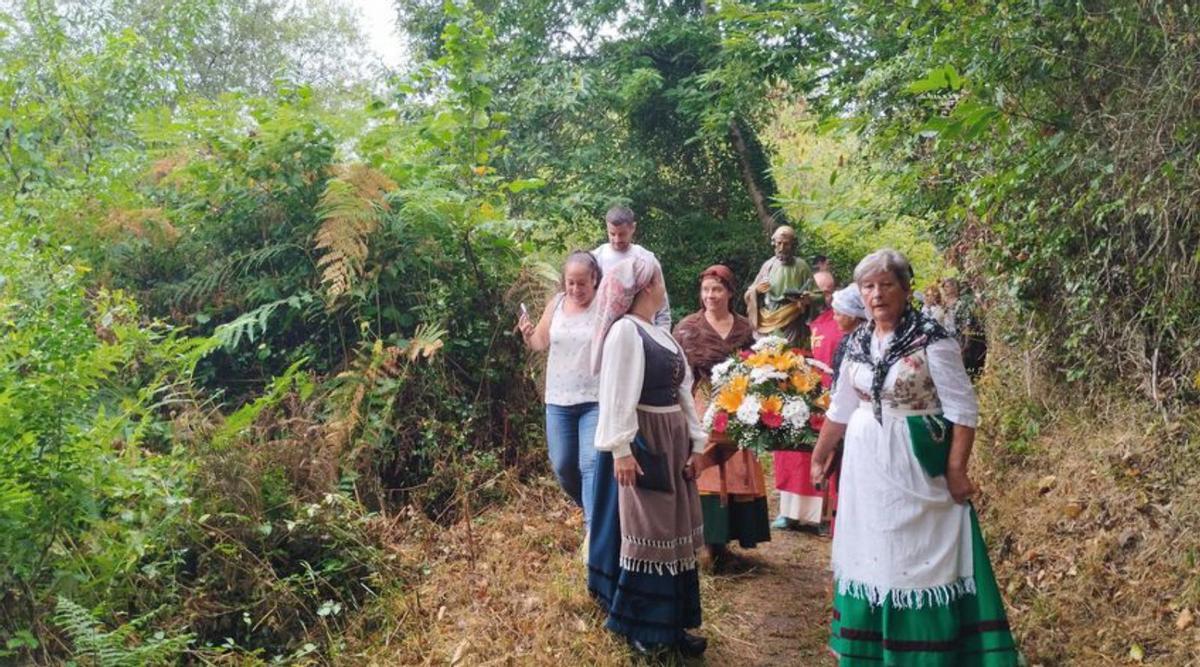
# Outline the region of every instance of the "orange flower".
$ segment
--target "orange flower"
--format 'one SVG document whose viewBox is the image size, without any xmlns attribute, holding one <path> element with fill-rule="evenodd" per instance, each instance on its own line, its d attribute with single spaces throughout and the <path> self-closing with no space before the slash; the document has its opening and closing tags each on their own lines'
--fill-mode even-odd
<svg viewBox="0 0 1200 667">
<path fill-rule="evenodd" d="M 760 413 L 775 413 L 777 414 L 782 412 L 783 402 L 781 398 L 773 395 L 762 400 L 760 409 Z"/>
<path fill-rule="evenodd" d="M 718 408 L 727 412 L 732 413 L 736 412 L 740 406 L 749 387 L 749 378 L 745 376 L 734 376 L 721 389 L 718 393 L 715 402 Z"/>
</svg>

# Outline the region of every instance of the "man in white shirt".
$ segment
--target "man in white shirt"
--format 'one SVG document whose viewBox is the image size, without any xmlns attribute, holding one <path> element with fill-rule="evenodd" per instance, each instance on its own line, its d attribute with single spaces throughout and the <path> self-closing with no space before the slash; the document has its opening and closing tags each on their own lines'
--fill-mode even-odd
<svg viewBox="0 0 1200 667">
<path fill-rule="evenodd" d="M 633 211 L 625 206 L 618 205 L 610 208 L 605 215 L 606 226 L 609 242 L 601 245 L 592 251 L 604 273 L 622 261 L 639 255 L 657 260 L 652 252 L 633 242 L 633 238 L 636 231 L 636 220 Z M 653 324 L 669 332 L 671 328 L 671 318 L 669 300 L 664 296 L 664 305 L 656 314 Z"/>
</svg>

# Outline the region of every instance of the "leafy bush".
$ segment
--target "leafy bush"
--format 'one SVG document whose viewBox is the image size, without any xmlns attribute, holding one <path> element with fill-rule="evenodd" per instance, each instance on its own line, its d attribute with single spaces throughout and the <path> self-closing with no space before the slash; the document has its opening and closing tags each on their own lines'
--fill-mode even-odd
<svg viewBox="0 0 1200 667">
<path fill-rule="evenodd" d="M 1200 183 L 1200 136 L 1192 93 L 1200 83 L 1200 15 L 1182 3 L 1158 2 L 1032 4 L 1008 2 L 926 3 L 856 2 L 823 2 L 832 30 L 843 34 L 848 56 L 830 71 L 818 99 L 828 113 L 841 113 L 852 100 L 870 152 L 891 167 L 890 186 L 903 195 L 904 212 L 933 220 L 940 240 L 960 266 L 986 284 L 994 301 L 1008 300 L 1034 318 L 1033 344 L 1048 343 L 1049 358 L 1066 379 L 1139 388 L 1156 401 L 1195 398 L 1200 322 L 1200 255 L 1200 210 L 1193 194 Z"/>
<path fill-rule="evenodd" d="M 35 628 L 50 594 L 108 600 L 115 606 L 143 595 L 138 582 L 153 582 L 155 569 L 171 559 L 159 546 L 176 527 L 189 503 L 185 460 L 159 448 L 165 408 L 177 398 L 198 358 L 212 347 L 208 340 L 180 338 L 164 326 L 142 323 L 137 306 L 123 293 L 100 290 L 88 296 L 84 280 L 86 268 L 60 249 L 48 246 L 43 236 L 5 226 L 1 231 L 6 251 L 0 259 L 0 321 L 4 322 L 0 343 L 0 549 L 0 587 L 4 600 L 0 631 L 11 638 Z"/>
</svg>

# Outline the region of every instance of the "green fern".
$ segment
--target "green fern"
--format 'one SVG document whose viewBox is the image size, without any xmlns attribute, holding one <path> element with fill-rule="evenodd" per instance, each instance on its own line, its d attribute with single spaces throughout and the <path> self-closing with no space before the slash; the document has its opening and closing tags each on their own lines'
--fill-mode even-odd
<svg viewBox="0 0 1200 667">
<path fill-rule="evenodd" d="M 293 243 L 280 243 L 265 246 L 242 253 L 236 253 L 208 264 L 182 282 L 171 287 L 171 301 L 176 306 L 200 304 L 234 280 L 259 270 L 289 252 L 305 252 L 303 247 Z"/>
<path fill-rule="evenodd" d="M 261 335 L 267 332 L 270 319 L 281 306 L 300 310 L 316 300 L 312 293 L 303 292 L 291 296 L 264 304 L 239 316 L 232 321 L 219 325 L 214 332 L 214 338 L 229 350 L 233 350 L 244 340 L 252 343 Z"/>
<path fill-rule="evenodd" d="M 111 631 L 105 630 L 103 625 L 87 609 L 61 595 L 57 600 L 54 621 L 69 637 L 73 646 L 74 657 L 80 664 L 98 667 L 139 667 L 145 665 L 164 665 L 176 663 L 194 639 L 190 634 L 168 636 L 160 631 L 148 638 L 139 637 L 136 627 L 138 620 L 123 624 Z"/>
</svg>

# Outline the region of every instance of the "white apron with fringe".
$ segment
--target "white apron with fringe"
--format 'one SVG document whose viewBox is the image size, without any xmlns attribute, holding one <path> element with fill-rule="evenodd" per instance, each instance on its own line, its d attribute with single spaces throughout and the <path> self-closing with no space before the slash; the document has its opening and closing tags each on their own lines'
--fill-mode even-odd
<svg viewBox="0 0 1200 667">
<path fill-rule="evenodd" d="M 937 395 L 922 409 L 905 409 L 885 399 L 881 425 L 874 419 L 871 403 L 859 397 L 870 394 L 871 370 L 867 365 L 846 361 L 834 402 L 840 402 L 841 422 L 849 413 L 839 488 L 838 528 L 832 546 L 832 568 L 840 592 L 878 605 L 889 599 L 894 608 L 918 608 L 945 605 L 963 595 L 975 593 L 969 505 L 955 503 L 949 492 L 945 476 L 929 477 L 913 453 L 906 416 L 944 413 L 974 426 L 978 408 L 964 372 L 961 381 L 966 387 L 949 387 L 960 383 L 959 372 L 949 379 L 934 364 L 940 355 L 930 346 L 928 358 L 917 359 L 915 364 L 896 363 L 884 384 L 885 398 L 895 390 L 898 375 L 906 376 L 914 369 L 922 382 L 913 383 L 911 375 L 900 380 L 906 394 L 915 385 L 937 386 Z M 965 393 L 970 396 L 970 405 L 945 405 L 947 394 L 957 398 Z M 958 354 L 955 344 L 949 353 Z"/>
</svg>

